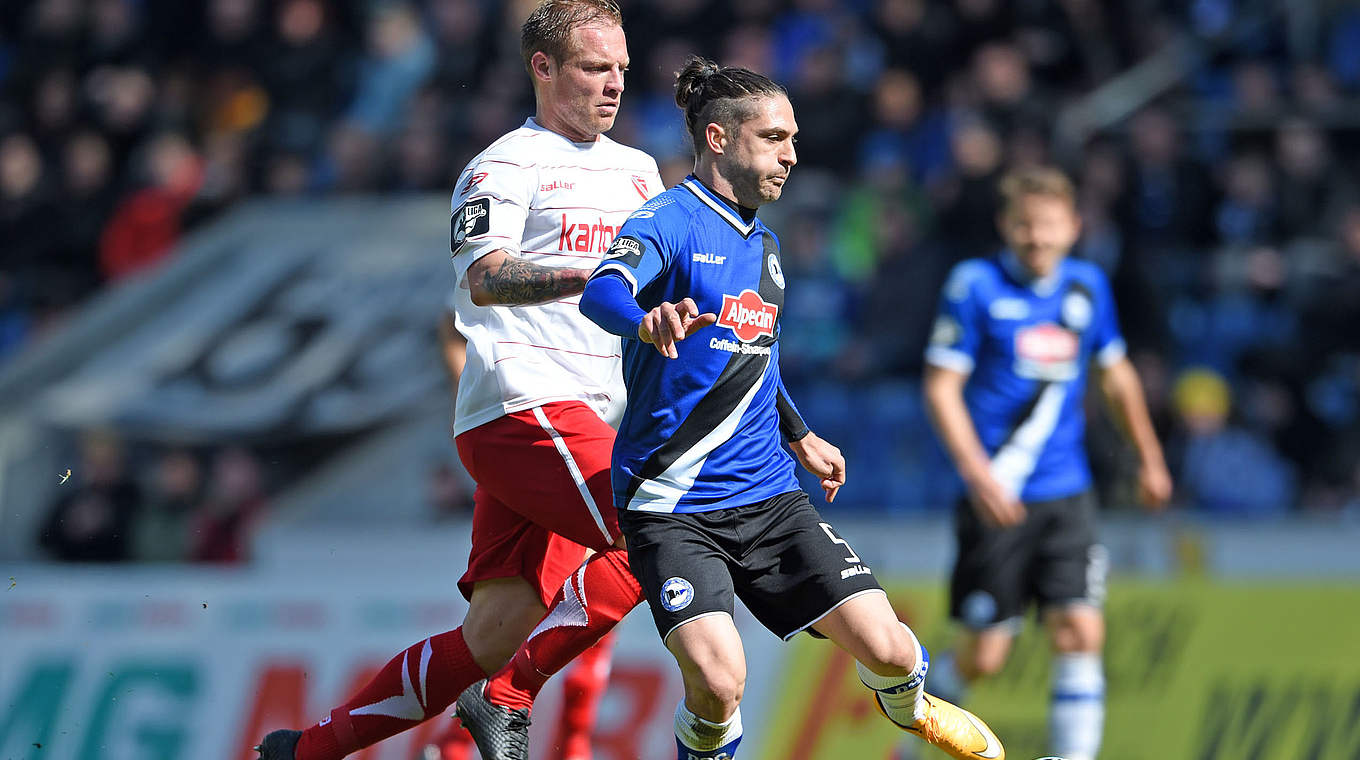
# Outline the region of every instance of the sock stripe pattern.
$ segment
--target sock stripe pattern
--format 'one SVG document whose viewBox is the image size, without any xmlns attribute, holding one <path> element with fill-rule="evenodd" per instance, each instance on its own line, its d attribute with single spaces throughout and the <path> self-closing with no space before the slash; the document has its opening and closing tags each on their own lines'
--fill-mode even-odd
<svg viewBox="0 0 1360 760">
<path fill-rule="evenodd" d="M 1054 660 L 1049 724 L 1050 750 L 1057 755 L 1072 760 L 1090 760 L 1095 758 L 1100 746 L 1103 729 L 1105 684 L 1101 656 L 1095 653 L 1058 654 Z"/>
<path fill-rule="evenodd" d="M 742 735 L 740 708 L 724 723 L 713 723 L 690 712 L 683 700 L 678 704 L 675 716 L 675 730 L 678 760 L 729 760 L 735 757 L 735 752 Z"/>
<path fill-rule="evenodd" d="M 395 656 L 361 689 L 344 704 L 334 709 L 324 721 L 303 731 L 295 751 L 296 760 L 339 760 L 344 756 L 408 729 L 441 713 L 449 707 L 463 690 L 486 675 L 474 661 L 459 628 L 418 642 Z"/>
<path fill-rule="evenodd" d="M 574 659 L 604 636 L 630 611 L 642 602 L 641 589 L 631 572 L 625 550 L 616 548 L 594 555 L 566 581 L 555 597 L 548 613 L 506 667 L 489 679 L 484 694 L 491 703 L 513 709 L 532 709 L 533 700 L 551 675 L 561 671 Z"/>
<path fill-rule="evenodd" d="M 855 662 L 861 682 L 877 693 L 877 698 L 889 718 L 903 727 L 909 726 L 921 717 L 924 710 L 922 699 L 925 679 L 929 668 L 929 655 L 912 631 L 903 624 L 916 650 L 916 666 L 911 674 L 903 676 L 882 676 L 866 668 L 862 663 Z"/>
</svg>

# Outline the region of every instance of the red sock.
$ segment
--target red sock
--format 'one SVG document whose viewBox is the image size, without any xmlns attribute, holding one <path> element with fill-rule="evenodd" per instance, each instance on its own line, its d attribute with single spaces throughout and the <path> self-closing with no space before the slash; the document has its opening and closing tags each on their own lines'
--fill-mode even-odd
<svg viewBox="0 0 1360 760">
<path fill-rule="evenodd" d="M 626 550 L 616 548 L 592 556 L 567 581 L 555 597 L 548 613 L 508 664 L 490 679 L 484 693 L 489 701 L 513 709 L 531 709 L 533 701 L 547 680 L 609 632 L 624 616 L 642 601 L 641 588 L 629 569 Z"/>
<path fill-rule="evenodd" d="M 472 737 L 459 721 L 453 720 L 450 727 L 435 740 L 434 744 L 438 747 L 440 760 L 470 760 L 473 743 Z"/>
<path fill-rule="evenodd" d="M 295 760 L 339 760 L 344 756 L 408 729 L 440 713 L 451 705 L 465 688 L 486 676 L 475 662 L 459 628 L 414 644 L 388 662 L 366 686 L 319 724 L 304 730 L 295 750 Z"/>
<path fill-rule="evenodd" d="M 591 736 L 600 700 L 608 687 L 614 637 L 611 631 L 575 659 L 575 663 L 567 673 L 563 686 L 563 705 L 554 746 L 559 747 L 559 756 L 565 760 L 591 760 Z"/>
</svg>

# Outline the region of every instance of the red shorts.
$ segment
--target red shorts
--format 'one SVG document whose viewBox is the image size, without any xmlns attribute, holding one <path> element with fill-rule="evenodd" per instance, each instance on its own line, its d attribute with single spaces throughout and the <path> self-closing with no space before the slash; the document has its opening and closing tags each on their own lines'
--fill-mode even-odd
<svg viewBox="0 0 1360 760">
<path fill-rule="evenodd" d="M 456 444 L 462 462 L 475 482 L 472 544 L 467 570 L 458 583 L 460 591 L 469 599 L 476 581 L 521 576 L 538 590 L 546 606 L 565 580 L 584 561 L 584 546 L 600 551 L 612 546 L 620 535 L 610 482 L 610 463 L 615 431 L 584 403 L 572 401 L 553 403 L 505 416 L 457 435 Z"/>
</svg>

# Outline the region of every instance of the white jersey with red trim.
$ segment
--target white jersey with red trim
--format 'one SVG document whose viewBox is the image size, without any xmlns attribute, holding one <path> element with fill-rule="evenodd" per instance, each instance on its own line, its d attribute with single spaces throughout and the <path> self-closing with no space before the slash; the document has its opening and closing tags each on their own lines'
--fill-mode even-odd
<svg viewBox="0 0 1360 760">
<path fill-rule="evenodd" d="M 473 159 L 460 175 L 451 206 L 451 252 L 456 274 L 453 302 L 456 325 L 468 341 L 466 366 L 459 382 L 456 406 L 455 435 L 507 414 L 561 400 L 583 400 L 616 428 L 626 400 L 620 365 L 620 341 L 579 314 L 579 295 L 538 305 L 480 307 L 472 303 L 466 273 L 476 259 L 500 249 L 538 266 L 593 270 L 607 252 L 619 227 L 636 208 L 663 189 L 656 162 L 644 152 L 620 144 L 603 135 L 591 143 L 575 143 L 530 119 Z"/>
</svg>

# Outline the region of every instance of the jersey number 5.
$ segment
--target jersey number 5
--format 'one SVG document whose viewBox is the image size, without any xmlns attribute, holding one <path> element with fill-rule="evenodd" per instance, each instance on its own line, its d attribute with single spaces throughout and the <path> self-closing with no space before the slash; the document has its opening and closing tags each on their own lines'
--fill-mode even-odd
<svg viewBox="0 0 1360 760">
<path fill-rule="evenodd" d="M 861 560 L 845 539 L 837 536 L 833 531 L 832 527 L 829 523 L 821 522 L 821 527 L 833 543 L 843 545 L 850 554 L 843 559 L 849 564 L 858 564 Z"/>
</svg>

